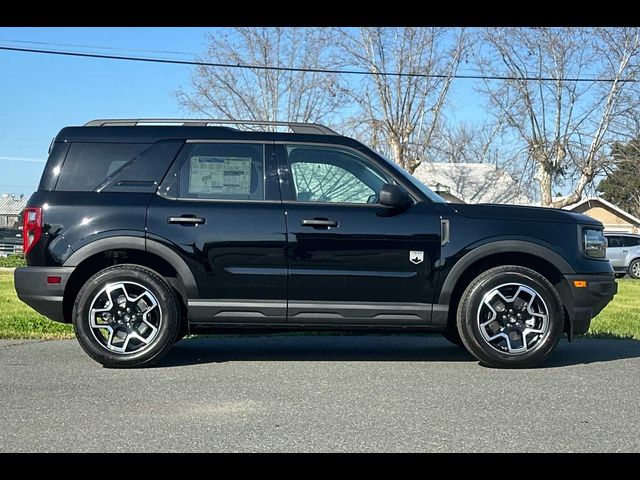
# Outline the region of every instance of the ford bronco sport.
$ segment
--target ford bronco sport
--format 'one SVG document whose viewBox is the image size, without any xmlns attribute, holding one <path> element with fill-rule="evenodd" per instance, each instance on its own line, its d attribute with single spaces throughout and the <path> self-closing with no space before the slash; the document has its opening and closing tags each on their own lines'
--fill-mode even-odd
<svg viewBox="0 0 640 480">
<path fill-rule="evenodd" d="M 587 216 L 557 209 L 499 205 L 449 205 L 412 176 L 363 144 L 317 124 L 196 120 L 95 120 L 81 127 L 65 127 L 55 138 L 37 191 L 32 195 L 24 212 L 24 252 L 28 266 L 15 270 L 15 286 L 20 299 L 53 320 L 73 324 L 80 346 L 95 360 L 109 367 L 143 366 L 159 360 L 184 334 L 201 332 L 288 331 L 440 332 L 449 340 L 465 347 L 486 366 L 529 367 L 546 360 L 562 336 L 586 333 L 591 319 L 610 302 L 617 290 L 612 267 L 605 257 L 607 244 L 601 223 Z M 250 123 L 288 129 L 292 132 L 243 130 Z"/>
</svg>

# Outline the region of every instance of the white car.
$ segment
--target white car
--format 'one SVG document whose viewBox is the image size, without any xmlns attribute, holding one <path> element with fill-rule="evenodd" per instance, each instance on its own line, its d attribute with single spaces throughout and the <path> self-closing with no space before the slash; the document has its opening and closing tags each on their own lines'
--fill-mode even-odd
<svg viewBox="0 0 640 480">
<path fill-rule="evenodd" d="M 606 256 L 610 261 L 613 268 L 617 275 L 622 276 L 627 273 L 634 279 L 640 279 L 640 235 L 624 234 L 605 234 L 608 241 L 608 246 L 606 252 Z"/>
</svg>

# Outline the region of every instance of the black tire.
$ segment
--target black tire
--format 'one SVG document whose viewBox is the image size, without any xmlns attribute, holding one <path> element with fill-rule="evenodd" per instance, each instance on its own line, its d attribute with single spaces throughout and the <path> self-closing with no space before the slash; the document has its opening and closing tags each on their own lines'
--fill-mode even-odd
<svg viewBox="0 0 640 480">
<path fill-rule="evenodd" d="M 442 332 L 442 336 L 446 339 L 451 343 L 457 346 L 464 347 L 464 345 L 459 333 L 457 327 L 453 326 L 453 327 L 446 330 Z"/>
<path fill-rule="evenodd" d="M 483 273 L 470 283 L 462 295 L 457 314 L 459 332 L 464 345 L 480 362 L 490 367 L 511 368 L 530 368 L 545 361 L 556 346 L 563 332 L 564 320 L 564 311 L 559 295 L 553 286 L 545 277 L 530 269 L 520 266 L 509 265 L 493 268 Z M 493 346 L 482 336 L 479 317 L 484 296 L 498 288 L 517 288 L 505 286 L 509 284 L 519 284 L 532 289 L 544 303 L 547 311 L 548 327 L 538 338 L 530 340 L 531 348 L 522 353 L 514 353 L 504 352 Z M 502 337 L 495 342 L 505 342 Z M 527 316 L 524 310 L 522 316 Z"/>
<path fill-rule="evenodd" d="M 636 279 L 640 279 L 640 259 L 634 259 L 629 266 L 628 270 L 628 274 L 631 278 Z"/>
<path fill-rule="evenodd" d="M 83 350 L 92 358 L 106 367 L 139 367 L 149 365 L 163 357 L 177 340 L 181 325 L 180 308 L 172 288 L 162 277 L 152 270 L 138 265 L 124 264 L 107 268 L 97 273 L 86 282 L 78 294 L 73 307 L 73 324 L 76 336 Z M 157 301 L 154 314 L 158 321 L 155 330 L 138 322 L 146 331 L 155 332 L 148 336 L 149 341 L 147 345 L 135 339 L 128 342 L 141 350 L 118 353 L 109 349 L 110 340 L 100 335 L 103 330 L 92 328 L 90 324 L 90 313 L 93 302 L 103 301 L 105 293 L 102 291 L 110 284 L 123 282 L 130 289 L 139 288 L 148 291 L 151 295 L 142 300 L 152 304 Z M 139 304 L 129 302 L 127 306 L 134 306 Z M 114 309 L 118 308 L 113 301 Z M 149 307 L 149 312 L 155 309 Z M 128 348 L 126 342 L 123 347 Z"/>
</svg>

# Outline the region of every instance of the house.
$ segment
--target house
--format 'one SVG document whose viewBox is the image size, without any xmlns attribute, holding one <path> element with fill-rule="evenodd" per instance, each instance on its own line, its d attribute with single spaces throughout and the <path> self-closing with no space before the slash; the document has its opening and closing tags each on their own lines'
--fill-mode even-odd
<svg viewBox="0 0 640 480">
<path fill-rule="evenodd" d="M 8 228 L 19 227 L 21 223 L 21 214 L 27 203 L 28 199 L 23 196 L 17 197 L 13 195 L 3 194 L 0 197 L 0 228 Z"/>
<path fill-rule="evenodd" d="M 524 205 L 531 205 L 531 200 L 517 180 L 506 172 L 492 164 L 478 163 L 438 163 L 424 162 L 413 172 L 414 176 L 424 183 L 450 203 L 494 203 Z"/>
<path fill-rule="evenodd" d="M 563 207 L 563 209 L 585 214 L 602 222 L 606 232 L 620 232 L 640 234 L 640 220 L 624 210 L 607 201 L 602 198 L 596 197 L 591 197 L 582 200 L 575 204 Z"/>
</svg>

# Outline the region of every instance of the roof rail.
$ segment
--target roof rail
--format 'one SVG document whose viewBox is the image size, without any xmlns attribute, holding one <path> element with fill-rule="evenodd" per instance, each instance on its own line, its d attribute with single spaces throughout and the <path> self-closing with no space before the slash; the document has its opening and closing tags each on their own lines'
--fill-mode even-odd
<svg viewBox="0 0 640 480">
<path fill-rule="evenodd" d="M 248 125 L 271 126 L 285 126 L 291 129 L 292 132 L 302 134 L 339 135 L 338 133 L 325 126 L 315 123 L 286 122 L 270 121 L 232 120 L 200 119 L 164 119 L 150 118 L 148 119 L 99 119 L 88 122 L 84 126 L 94 127 L 111 126 L 144 126 L 162 125 L 197 126 L 222 125 Z"/>
</svg>

